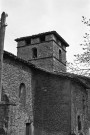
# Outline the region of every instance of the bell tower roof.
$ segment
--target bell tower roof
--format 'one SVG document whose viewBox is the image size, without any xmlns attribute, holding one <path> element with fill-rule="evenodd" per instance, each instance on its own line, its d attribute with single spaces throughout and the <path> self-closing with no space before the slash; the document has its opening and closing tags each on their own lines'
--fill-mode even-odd
<svg viewBox="0 0 90 135">
<path fill-rule="evenodd" d="M 32 63 L 37 66 L 43 69 L 50 71 L 56 71 L 60 72 L 58 71 L 66 72 L 66 47 L 70 46 L 69 45 L 56 31 L 48 31 L 50 32 L 40 33 L 35 35 L 29 36 L 18 38 L 15 40 L 17 43 L 17 56 Z"/>
<path fill-rule="evenodd" d="M 21 37 L 14 40 L 17 42 L 25 40 L 32 38 L 36 38 L 48 35 L 52 34 L 56 36 L 55 37 L 59 40 L 67 47 L 69 46 L 69 44 L 55 31 L 48 31 L 50 32 L 46 32 L 37 34 L 31 36 Z"/>
</svg>

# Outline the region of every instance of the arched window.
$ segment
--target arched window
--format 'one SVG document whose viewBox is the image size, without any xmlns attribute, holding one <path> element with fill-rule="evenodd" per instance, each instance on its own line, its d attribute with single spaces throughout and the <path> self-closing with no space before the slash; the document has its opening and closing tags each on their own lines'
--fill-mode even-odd
<svg viewBox="0 0 90 135">
<path fill-rule="evenodd" d="M 59 50 L 59 60 L 62 61 L 62 53 L 60 49 Z"/>
<path fill-rule="evenodd" d="M 26 88 L 24 83 L 21 83 L 19 89 L 19 95 L 20 101 L 24 106 L 26 102 Z"/>
<path fill-rule="evenodd" d="M 21 96 L 25 91 L 25 84 L 23 83 L 21 83 L 19 89 L 19 97 L 21 97 Z"/>
<path fill-rule="evenodd" d="M 32 48 L 32 56 L 33 58 L 37 58 L 37 48 Z"/>
<path fill-rule="evenodd" d="M 81 119 L 79 115 L 78 115 L 77 119 L 78 123 L 78 129 L 80 132 L 81 128 Z"/>
</svg>

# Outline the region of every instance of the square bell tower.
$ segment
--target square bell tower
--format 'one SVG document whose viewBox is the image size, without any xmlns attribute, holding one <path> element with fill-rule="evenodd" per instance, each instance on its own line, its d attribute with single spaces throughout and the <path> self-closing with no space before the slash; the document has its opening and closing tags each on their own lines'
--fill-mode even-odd
<svg viewBox="0 0 90 135">
<path fill-rule="evenodd" d="M 48 71 L 55 72 L 55 71 L 60 72 L 66 72 L 66 47 L 68 47 L 69 46 L 67 42 L 55 31 L 49 31 L 51 32 L 40 33 L 40 34 L 24 37 L 18 38 L 15 40 L 17 43 L 17 56 L 25 60 L 30 62 L 31 63 L 32 63 L 38 67 Z"/>
</svg>

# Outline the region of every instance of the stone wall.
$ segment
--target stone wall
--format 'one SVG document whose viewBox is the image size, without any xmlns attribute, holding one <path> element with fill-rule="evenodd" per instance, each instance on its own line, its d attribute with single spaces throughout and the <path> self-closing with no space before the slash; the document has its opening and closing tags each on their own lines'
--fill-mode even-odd
<svg viewBox="0 0 90 135">
<path fill-rule="evenodd" d="M 4 105 L 4 109 L 3 108 L 3 106 L 0 106 L 0 110 L 1 110 L 3 110 L 3 113 L 0 111 L 0 118 L 3 115 L 4 118 L 2 119 L 5 121 L 7 121 L 5 125 L 5 122 L 1 124 L 0 122 L 0 124 L 3 129 L 5 129 L 5 132 L 9 135 L 24 135 L 26 131 L 26 123 L 33 121 L 32 103 L 32 97 L 31 80 L 31 71 L 28 67 L 23 64 L 18 62 L 13 59 L 8 58 L 4 58 L 3 71 L 3 85 L 2 98 L 3 102 L 5 99 L 3 97 L 6 95 L 8 97 L 8 101 L 9 105 Z M 22 89 L 20 97 L 19 96 L 20 88 L 20 84 L 23 84 L 21 83 L 25 84 L 25 89 Z M 7 108 L 8 110 L 5 118 L 5 115 Z"/>
<path fill-rule="evenodd" d="M 53 56 L 57 59 L 59 60 L 59 50 L 61 50 L 61 63 L 65 64 L 63 65 L 62 65 L 63 67 L 66 63 L 66 50 L 62 48 L 64 47 L 62 46 L 61 46 L 55 42 L 53 42 Z M 59 68 L 59 65 L 58 66 Z"/>
<path fill-rule="evenodd" d="M 74 80 L 73 81 L 69 78 L 58 76 L 53 75 L 48 73 L 44 73 L 44 72 L 38 70 L 37 72 L 35 71 L 34 70 L 33 79 L 33 83 L 34 101 L 34 121 L 35 135 L 52 135 L 50 134 L 57 135 L 64 135 L 73 133 L 78 134 L 82 133 L 83 135 L 87 135 L 88 133 L 88 117 L 87 100 L 88 96 L 86 90 L 86 88 L 84 87 L 79 83 Z M 78 128 L 78 122 L 77 118 L 80 114 L 81 128 L 79 131 Z"/>
<path fill-rule="evenodd" d="M 88 103 L 87 105 L 88 98 L 88 94 L 85 88 L 81 86 L 76 84 L 77 83 L 72 83 L 71 88 L 72 89 L 71 94 L 71 131 L 75 133 L 75 134 L 79 134 L 82 133 L 83 135 L 86 134 L 84 135 L 88 134 Z M 81 128 L 79 131 L 78 122 L 78 116 L 80 117 L 81 127 Z"/>
<path fill-rule="evenodd" d="M 18 47 L 17 52 L 17 56 L 22 58 L 26 60 L 33 60 L 34 58 L 32 56 L 32 49 L 36 47 L 37 49 L 37 58 L 35 59 L 39 59 L 39 60 L 46 57 L 46 58 L 49 57 L 53 56 L 53 50 L 52 41 L 47 41 L 49 42 L 38 43 L 40 44 L 35 44 L 27 45 L 22 47 Z M 43 59 L 44 61 L 46 60 L 44 59 Z"/>
<path fill-rule="evenodd" d="M 69 134 L 68 135 L 72 132 L 76 133 L 77 134 L 82 132 L 82 133 L 86 135 L 88 131 L 87 118 L 87 93 L 84 87 L 80 84 L 69 78 L 58 75 L 51 74 L 38 69 L 28 67 L 22 62 L 18 61 L 13 58 L 8 57 L 4 57 L 3 74 L 3 80 L 2 97 L 2 101 L 5 101 L 4 105 L 0 104 L 0 117 L 1 115 L 0 124 L 0 131 L 1 129 L 3 134 L 7 133 L 7 135 L 25 135 L 26 131 L 26 123 L 31 123 L 33 120 L 35 129 L 34 131 L 34 135 L 65 135 Z M 80 115 L 82 129 L 78 132 L 78 127 L 77 116 Z M 34 108 L 34 113 L 33 111 Z"/>
<path fill-rule="evenodd" d="M 88 121 L 89 131 L 89 135 L 90 133 L 90 89 L 86 90 L 88 91 Z M 90 83 L 89 82 L 89 84 L 90 84 Z"/>
<path fill-rule="evenodd" d="M 32 43 L 27 45 L 28 44 L 23 44 L 26 42 L 19 41 L 18 43 L 17 52 L 17 56 L 28 61 L 29 61 L 37 66 L 49 71 L 61 71 L 66 72 L 66 52 L 65 45 L 62 44 L 59 40 L 57 41 L 54 35 L 47 35 L 46 38 L 47 39 L 43 42 L 39 42 L 39 38 L 41 37 L 33 39 L 33 45 Z M 36 48 L 37 50 L 37 57 L 33 57 L 33 49 Z M 61 59 L 59 58 L 60 54 L 59 56 L 59 51 L 61 51 Z M 38 42 L 37 40 L 38 38 Z"/>
<path fill-rule="evenodd" d="M 71 105 L 70 94 L 70 82 L 69 80 L 62 77 L 58 77 L 54 75 L 51 75 L 47 73 L 42 73 L 44 72 L 36 71 L 38 72 L 33 72 L 35 73 L 33 76 L 33 81 L 34 85 L 33 89 L 34 93 L 34 121 L 35 135 L 52 135 L 50 134 L 57 135 L 66 135 L 70 133 L 71 125 L 70 121 L 71 115 L 71 110 L 70 103 Z"/>
<path fill-rule="evenodd" d="M 66 71 L 66 64 L 64 64 L 57 59 L 55 58 L 53 58 L 53 71 L 64 72 Z"/>
</svg>

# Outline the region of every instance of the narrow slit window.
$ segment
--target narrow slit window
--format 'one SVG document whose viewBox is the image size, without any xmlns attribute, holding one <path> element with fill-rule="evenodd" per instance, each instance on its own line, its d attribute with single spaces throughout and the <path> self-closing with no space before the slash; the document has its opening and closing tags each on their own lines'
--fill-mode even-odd
<svg viewBox="0 0 90 135">
<path fill-rule="evenodd" d="M 26 103 L 26 87 L 24 83 L 21 83 L 19 89 L 19 96 L 20 102 L 24 107 Z"/>
<path fill-rule="evenodd" d="M 31 123 L 26 123 L 26 135 L 31 135 Z"/>
<path fill-rule="evenodd" d="M 62 53 L 60 49 L 59 50 L 59 58 L 60 62 L 62 59 Z"/>
<path fill-rule="evenodd" d="M 33 58 L 37 58 L 37 48 L 33 48 L 32 51 L 32 56 Z"/>
<path fill-rule="evenodd" d="M 80 132 L 81 128 L 81 120 L 79 115 L 77 119 L 78 119 L 78 129 Z"/>
<path fill-rule="evenodd" d="M 23 83 L 21 83 L 19 89 L 19 99 L 24 92 L 25 90 L 25 84 Z"/>
</svg>

